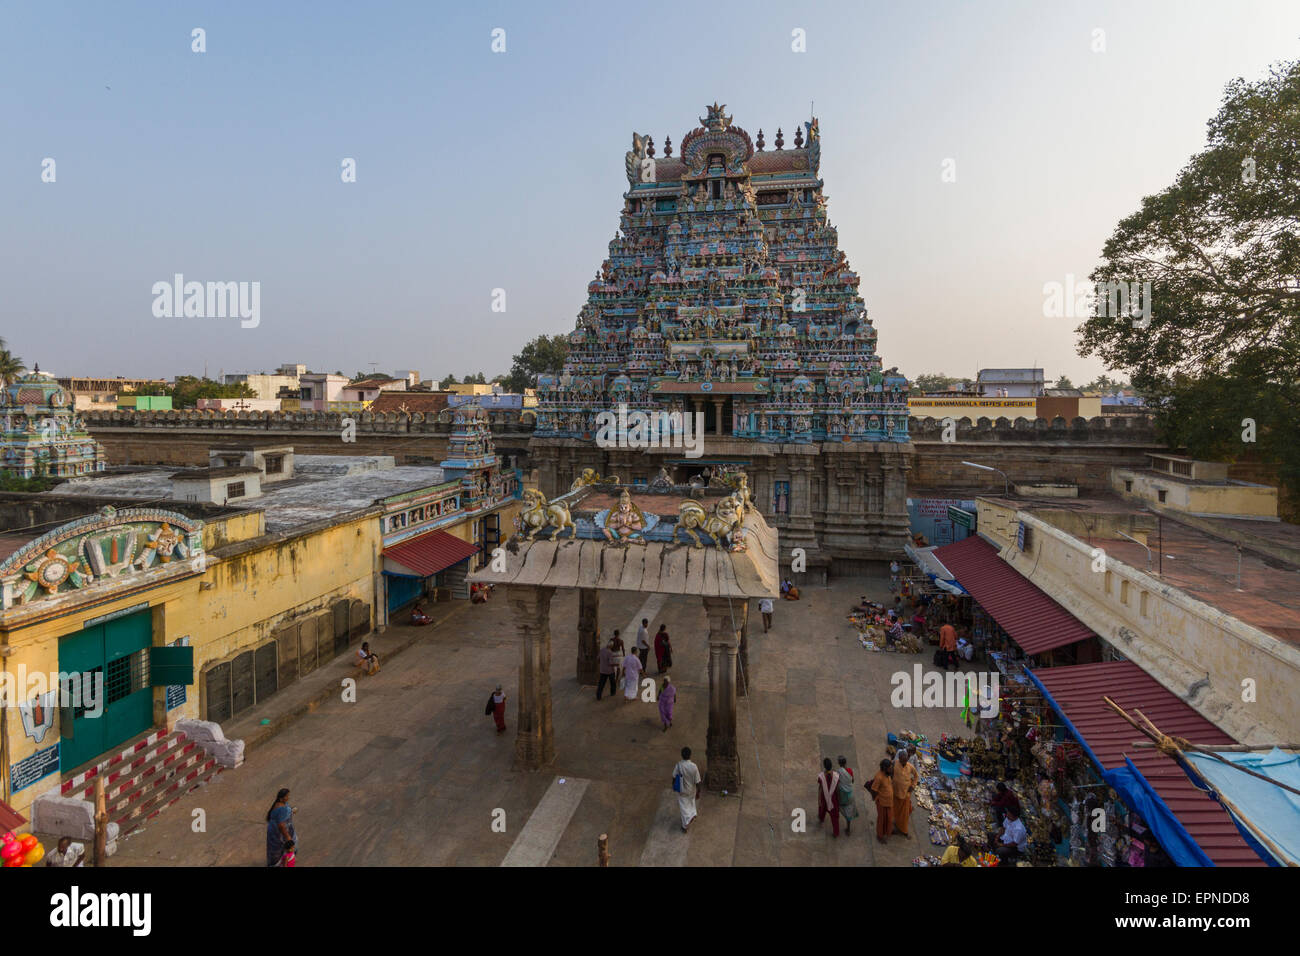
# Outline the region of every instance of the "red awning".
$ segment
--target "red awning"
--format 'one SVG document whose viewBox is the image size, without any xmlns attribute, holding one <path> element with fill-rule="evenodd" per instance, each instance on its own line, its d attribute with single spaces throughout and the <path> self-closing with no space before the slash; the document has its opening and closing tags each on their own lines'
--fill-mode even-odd
<svg viewBox="0 0 1300 956">
<path fill-rule="evenodd" d="M 1072 644 L 1093 636 L 1093 631 L 1077 619 L 1000 557 L 996 549 L 975 534 L 962 541 L 935 549 L 933 554 L 953 575 L 955 579 L 993 618 L 1027 654 L 1032 655 Z"/>
<path fill-rule="evenodd" d="M 386 561 L 391 561 L 415 575 L 426 577 L 433 575 L 478 553 L 478 547 L 443 531 L 434 531 L 385 549 L 383 555 Z"/>
<path fill-rule="evenodd" d="M 27 819 L 0 800 L 0 832 L 6 832 L 14 830 L 27 822 Z"/>
<path fill-rule="evenodd" d="M 1237 742 L 1132 662 L 1125 661 L 1036 669 L 1032 673 L 1097 762 L 1106 770 L 1123 767 L 1125 755 L 1134 764 L 1188 833 L 1217 866 L 1267 865 L 1245 842 L 1227 811 L 1194 785 L 1176 761 L 1159 753 L 1154 747 L 1134 747 L 1144 736 L 1106 705 L 1102 698 L 1108 696 L 1129 713 L 1139 709 L 1166 735 L 1177 736 L 1198 744 L 1231 745 Z"/>
</svg>

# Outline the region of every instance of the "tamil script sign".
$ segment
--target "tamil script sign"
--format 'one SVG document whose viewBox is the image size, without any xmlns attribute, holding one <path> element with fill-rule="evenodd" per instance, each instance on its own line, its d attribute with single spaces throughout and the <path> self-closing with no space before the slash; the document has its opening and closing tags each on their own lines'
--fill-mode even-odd
<svg viewBox="0 0 1300 956">
<path fill-rule="evenodd" d="M 59 770 L 59 744 L 39 751 L 30 756 L 10 765 L 10 790 L 15 793 L 35 783 L 46 776 Z"/>
</svg>

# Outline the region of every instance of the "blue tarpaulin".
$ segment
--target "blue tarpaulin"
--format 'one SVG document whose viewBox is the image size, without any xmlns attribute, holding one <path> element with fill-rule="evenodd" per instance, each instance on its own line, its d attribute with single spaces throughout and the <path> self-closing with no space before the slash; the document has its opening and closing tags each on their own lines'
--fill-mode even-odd
<svg viewBox="0 0 1300 956">
<path fill-rule="evenodd" d="M 1300 796 L 1226 765 L 1205 754 L 1190 752 L 1184 755 L 1198 773 L 1215 788 L 1232 807 L 1222 801 L 1245 839 L 1266 859 L 1272 860 L 1275 865 L 1300 865 Z M 1220 752 L 1219 756 L 1235 765 L 1242 766 L 1300 790 L 1300 755 L 1275 748 L 1270 752 Z M 1242 818 L 1274 845 L 1272 849 L 1261 843 Z"/>
<path fill-rule="evenodd" d="M 1129 808 L 1137 812 L 1154 834 L 1159 844 L 1179 867 L 1203 866 L 1208 867 L 1215 865 L 1183 826 L 1177 817 L 1150 785 L 1138 768 L 1125 756 L 1125 766 L 1103 772 L 1103 780 L 1119 794 Z"/>
</svg>

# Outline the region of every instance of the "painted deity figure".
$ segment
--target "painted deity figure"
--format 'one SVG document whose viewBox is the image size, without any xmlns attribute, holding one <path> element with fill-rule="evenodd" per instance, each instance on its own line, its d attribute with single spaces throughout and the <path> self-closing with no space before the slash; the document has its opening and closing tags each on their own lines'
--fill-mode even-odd
<svg viewBox="0 0 1300 956">
<path fill-rule="evenodd" d="M 607 540 L 623 544 L 635 539 L 644 543 L 641 535 L 646 529 L 647 522 L 643 513 L 632 500 L 628 491 L 625 487 L 620 495 L 618 506 L 610 511 L 606 520 L 603 532 Z"/>
</svg>

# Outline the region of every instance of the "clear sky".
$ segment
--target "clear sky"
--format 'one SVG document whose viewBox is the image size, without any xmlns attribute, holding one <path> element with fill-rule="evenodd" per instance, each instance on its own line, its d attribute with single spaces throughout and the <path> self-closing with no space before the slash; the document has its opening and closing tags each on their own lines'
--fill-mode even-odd
<svg viewBox="0 0 1300 956">
<path fill-rule="evenodd" d="M 716 98 L 750 134 L 792 133 L 816 102 L 828 207 L 877 329 L 885 366 L 972 376 L 977 367 L 1036 365 L 1080 383 L 1103 369 L 1074 353 L 1076 318 L 1044 318 L 1043 283 L 1086 278 L 1116 222 L 1170 180 L 1199 147 L 1229 79 L 1263 77 L 1271 63 L 1300 55 L 1300 2 L 1051 2 L 639 3 L 31 2 L 0 4 L 0 334 L 23 360 L 62 374 L 155 376 L 263 370 L 298 361 L 318 371 L 415 368 L 425 377 L 507 370 L 512 353 L 535 334 L 569 331 L 617 227 L 632 130 L 677 143 Z M 242 329 L 238 319 L 154 317 L 152 285 L 178 273 L 188 280 L 261 282 L 260 324 Z M 341 182 L 342 159 L 356 159 L 357 182 Z M 193 28 L 206 30 L 206 53 L 191 52 Z M 491 52 L 493 28 L 505 29 L 506 53 Z M 55 183 L 41 182 L 43 159 L 55 159 Z M 506 312 L 491 311 L 495 288 L 506 290 Z M 793 30 L 806 31 L 806 53 L 792 51 Z M 955 159 L 956 182 L 941 181 L 944 160 Z"/>
</svg>

